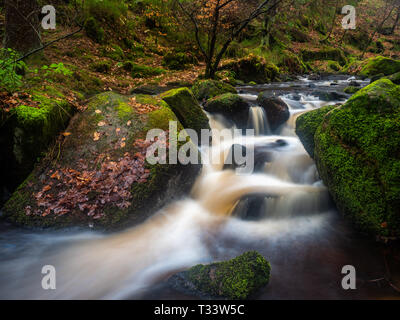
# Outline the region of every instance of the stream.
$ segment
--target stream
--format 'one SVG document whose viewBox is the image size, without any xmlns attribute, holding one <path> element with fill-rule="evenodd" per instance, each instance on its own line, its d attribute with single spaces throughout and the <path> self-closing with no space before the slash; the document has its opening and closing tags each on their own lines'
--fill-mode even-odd
<svg viewBox="0 0 400 320">
<path fill-rule="evenodd" d="M 0 226 L 0 299 L 195 299 L 196 297 L 177 292 L 166 281 L 169 276 L 197 264 L 230 259 L 250 250 L 258 250 L 271 264 L 271 281 L 254 299 L 395 299 L 400 297 L 386 282 L 376 281 L 385 275 L 387 262 L 383 257 L 383 246 L 357 233 L 338 213 L 324 185 L 319 179 L 316 167 L 295 134 L 295 120 L 301 113 L 329 104 L 344 103 L 348 96 L 341 90 L 354 80 L 364 87 L 370 82 L 342 76 L 318 80 L 300 78 L 296 81 L 238 88 L 240 95 L 251 104 L 249 127 L 255 128 L 256 137 L 245 138 L 246 145 L 269 146 L 272 159 L 260 173 L 240 176 L 229 170 L 223 170 L 223 165 L 206 164 L 193 187 L 191 197 L 171 204 L 137 227 L 113 234 L 76 230 L 34 232 L 14 227 L 2 222 Z M 290 109 L 291 116 L 278 135 L 271 135 L 265 113 L 256 103 L 257 93 L 267 90 L 284 100 Z M 57 290 L 43 290 L 41 286 L 42 276 L 41 271 L 44 264 L 56 267 Z M 342 289 L 342 268 L 345 264 L 355 266 L 357 273 L 357 290 Z M 256 212 L 245 212 L 239 208 L 245 198 L 262 195 L 261 203 Z M 224 157 L 234 143 L 233 140 L 212 146 L 212 156 Z M 229 127 L 229 119 L 209 115 L 211 127 L 216 130 Z M 275 143 L 284 140 L 284 145 Z"/>
</svg>

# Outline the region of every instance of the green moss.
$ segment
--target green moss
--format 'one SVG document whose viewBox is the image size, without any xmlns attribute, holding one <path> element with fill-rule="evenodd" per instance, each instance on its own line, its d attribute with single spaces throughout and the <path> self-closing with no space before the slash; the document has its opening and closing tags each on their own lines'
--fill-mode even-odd
<svg viewBox="0 0 400 320">
<path fill-rule="evenodd" d="M 267 260 L 256 251 L 247 252 L 240 256 L 231 260 L 224 262 L 215 263 L 208 265 L 196 265 L 186 272 L 186 278 L 200 291 L 214 297 L 223 297 L 229 299 L 247 299 L 258 290 L 264 286 L 269 282 L 271 266 Z"/>
<path fill-rule="evenodd" d="M 280 72 L 279 68 L 277 66 L 261 57 L 251 54 L 248 56 L 240 59 L 236 61 L 227 63 L 220 68 L 223 70 L 230 70 L 234 72 L 237 79 L 244 81 L 247 83 L 253 81 L 257 83 L 267 83 L 276 80 Z"/>
<path fill-rule="evenodd" d="M 200 101 L 206 99 L 212 98 L 219 95 L 226 93 L 237 93 L 236 89 L 233 86 L 226 83 L 220 81 L 210 80 L 199 80 L 193 85 L 192 89 L 193 93 L 198 100 Z"/>
<path fill-rule="evenodd" d="M 165 70 L 161 68 L 157 67 L 153 67 L 144 65 L 136 64 L 132 64 L 132 74 L 131 74 L 133 78 L 145 78 L 147 77 L 160 75 L 166 72 L 165 71 Z"/>
<path fill-rule="evenodd" d="M 281 60 L 278 65 L 278 67 L 282 70 L 292 74 L 299 74 L 304 73 L 308 71 L 307 67 L 300 57 L 288 51 L 284 51 Z"/>
<path fill-rule="evenodd" d="M 105 39 L 105 34 L 104 30 L 100 25 L 95 18 L 91 17 L 86 21 L 85 25 L 85 29 L 87 36 L 93 40 L 98 43 L 104 43 Z"/>
<path fill-rule="evenodd" d="M 389 80 L 398 85 L 400 85 L 400 72 L 396 72 L 398 73 L 393 74 L 388 77 Z"/>
<path fill-rule="evenodd" d="M 195 60 L 187 54 L 182 52 L 170 52 L 163 56 L 163 66 L 166 67 L 171 70 L 183 70 L 187 68 L 189 64 L 194 64 Z"/>
<path fill-rule="evenodd" d="M 225 93 L 225 94 L 215 97 L 209 100 L 204 107 L 205 110 L 211 113 L 221 114 L 227 118 L 232 120 L 236 124 L 238 128 L 243 128 L 243 129 L 247 127 L 247 122 L 249 111 L 250 106 L 243 98 L 236 94 L 229 93 Z"/>
<path fill-rule="evenodd" d="M 360 74 L 366 76 L 374 76 L 380 74 L 387 75 L 391 75 L 395 73 L 400 72 L 400 61 L 380 56 L 376 57 L 368 60 L 366 64 L 361 71 Z"/>
<path fill-rule="evenodd" d="M 296 132 L 309 155 L 313 158 L 314 156 L 314 150 L 315 146 L 314 141 L 314 136 L 316 131 L 323 121 L 324 117 L 332 110 L 338 106 L 326 106 L 303 114 L 298 117 L 296 121 Z"/>
<path fill-rule="evenodd" d="M 95 71 L 96 72 L 105 73 L 109 73 L 111 69 L 111 63 L 108 61 L 99 61 L 94 63 L 93 63 L 89 66 L 91 70 Z"/>
<path fill-rule="evenodd" d="M 117 112 L 119 118 L 124 121 L 129 121 L 129 120 L 132 116 L 132 114 L 134 111 L 132 107 L 128 104 L 126 102 L 120 101 L 115 107 L 115 109 Z"/>
<path fill-rule="evenodd" d="M 344 66 L 347 62 L 346 56 L 344 54 L 342 50 L 336 48 L 332 48 L 328 47 L 327 48 L 323 48 L 318 50 L 312 50 L 306 49 L 302 50 L 302 56 L 304 61 L 326 60 L 336 61 L 337 62 L 342 66 Z"/>
<path fill-rule="evenodd" d="M 120 46 L 114 44 L 110 46 L 105 46 L 101 48 L 101 52 L 104 57 L 107 57 L 116 61 L 123 61 L 125 58 L 125 54 L 123 50 Z"/>
<path fill-rule="evenodd" d="M 350 86 L 349 86 L 345 88 L 344 91 L 345 93 L 349 94 L 353 94 L 359 91 L 360 89 L 360 87 Z"/>
<path fill-rule="evenodd" d="M 46 148 L 51 141 L 65 126 L 76 110 L 70 104 L 64 100 L 57 101 L 41 94 L 33 93 L 32 97 L 34 101 L 38 102 L 39 108 L 21 105 L 14 109 L 12 113 L 15 124 L 13 153 L 16 160 L 21 166 L 21 172 L 24 172 L 33 166 L 33 164 L 40 155 Z"/>
<path fill-rule="evenodd" d="M 328 67 L 333 71 L 336 72 L 340 71 L 341 67 L 338 62 L 334 61 L 330 61 L 329 59 L 328 63 Z"/>
<path fill-rule="evenodd" d="M 169 106 L 186 129 L 194 129 L 198 134 L 200 138 L 201 135 L 201 129 L 210 129 L 209 125 L 209 121 L 206 115 L 203 111 L 201 107 L 192 93 L 188 88 L 180 88 L 178 89 L 174 89 L 162 94 L 161 97 Z"/>
<path fill-rule="evenodd" d="M 330 191 L 339 209 L 362 231 L 377 236 L 400 236 L 400 215 L 398 210 L 400 203 L 400 88 L 387 79 L 377 81 L 356 93 L 343 107 L 337 108 L 326 115 L 322 124 L 318 128 L 315 135 L 315 157 L 320 174 Z"/>
</svg>

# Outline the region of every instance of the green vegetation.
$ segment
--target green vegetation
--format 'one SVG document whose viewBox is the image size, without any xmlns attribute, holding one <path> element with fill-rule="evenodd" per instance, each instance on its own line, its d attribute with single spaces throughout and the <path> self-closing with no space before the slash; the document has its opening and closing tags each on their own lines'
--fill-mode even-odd
<svg viewBox="0 0 400 320">
<path fill-rule="evenodd" d="M 271 268 L 269 263 L 265 258 L 255 251 L 251 251 L 231 260 L 223 262 L 215 263 L 208 265 L 196 265 L 186 272 L 186 278 L 201 292 L 209 295 L 213 297 L 223 297 L 227 299 L 239 299 L 243 300 L 249 298 L 261 288 L 265 286 L 269 281 Z"/>
<path fill-rule="evenodd" d="M 395 60 L 388 58 L 380 56 L 377 56 L 379 57 L 369 59 L 368 61 L 361 71 L 361 75 L 370 76 L 375 76 L 380 74 L 385 75 L 391 75 L 400 71 L 400 61 Z"/>
<path fill-rule="evenodd" d="M 25 72 L 26 64 L 22 61 L 16 62 L 19 56 L 16 52 L 11 49 L 1 49 L 0 52 L 0 88 L 4 89 L 9 92 L 14 92 L 22 86 L 22 77 Z"/>
<path fill-rule="evenodd" d="M 210 129 L 209 125 L 209 121 L 206 115 L 203 111 L 201 107 L 192 93 L 188 88 L 181 88 L 179 89 L 174 89 L 170 91 L 163 93 L 161 97 L 169 106 L 183 125 L 185 129 L 192 129 L 196 131 L 199 137 L 201 136 L 201 129 Z"/>
<path fill-rule="evenodd" d="M 306 113 L 299 116 L 296 121 L 296 133 L 299 137 L 303 145 L 310 156 L 314 159 L 314 152 L 315 146 L 314 139 L 315 133 L 323 121 L 326 115 L 338 106 L 326 106 Z"/>
<path fill-rule="evenodd" d="M 247 83 L 253 81 L 257 83 L 267 83 L 276 80 L 279 74 L 279 68 L 272 63 L 268 62 L 264 59 L 252 54 L 248 56 L 237 61 L 227 63 L 220 68 L 224 70 L 229 70 L 235 73 L 236 79 L 241 80 Z"/>
<path fill-rule="evenodd" d="M 133 79 L 134 78 L 144 78 L 153 76 L 157 76 L 162 74 L 166 71 L 164 69 L 157 67 L 152 67 L 133 63 L 131 66 L 132 70 L 131 74 Z"/>
<path fill-rule="evenodd" d="M 226 93 L 209 99 L 204 107 L 205 110 L 209 112 L 223 115 L 229 119 L 232 119 L 239 128 L 246 128 L 250 105 L 246 101 L 237 94 L 230 93 Z"/>
<path fill-rule="evenodd" d="M 205 99 L 209 99 L 222 94 L 227 93 L 237 93 L 236 89 L 232 86 L 226 83 L 220 81 L 210 80 L 199 80 L 193 85 L 192 89 L 193 93 L 198 100 L 201 101 Z"/>
</svg>

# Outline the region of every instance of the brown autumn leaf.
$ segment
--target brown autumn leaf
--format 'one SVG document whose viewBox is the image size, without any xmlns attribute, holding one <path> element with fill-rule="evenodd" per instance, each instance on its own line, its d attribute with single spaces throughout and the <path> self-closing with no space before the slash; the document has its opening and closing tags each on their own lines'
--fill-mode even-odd
<svg viewBox="0 0 400 320">
<path fill-rule="evenodd" d="M 94 132 L 94 136 L 93 140 L 96 141 L 98 141 L 100 138 L 100 133 L 96 132 Z"/>
</svg>

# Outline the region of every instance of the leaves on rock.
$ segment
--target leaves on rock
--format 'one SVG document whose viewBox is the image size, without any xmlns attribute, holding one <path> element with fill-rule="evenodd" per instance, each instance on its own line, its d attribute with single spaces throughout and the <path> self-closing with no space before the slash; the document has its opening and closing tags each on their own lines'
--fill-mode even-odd
<svg viewBox="0 0 400 320">
<path fill-rule="evenodd" d="M 130 200 L 132 199 L 131 188 L 134 183 L 146 183 L 151 171 L 145 168 L 146 149 L 151 142 L 145 142 L 141 140 L 133 144 L 139 151 L 133 156 L 127 153 L 116 161 L 112 161 L 109 156 L 103 155 L 99 156 L 98 159 L 105 159 L 98 170 L 89 170 L 88 165 L 84 160 L 80 160 L 74 168 L 58 168 L 58 170 L 50 170 L 45 177 L 46 185 L 38 192 L 34 194 L 37 206 L 35 210 L 30 206 L 25 207 L 26 215 L 38 215 L 44 217 L 51 214 L 59 216 L 74 212 L 81 212 L 94 219 L 98 219 L 104 217 L 104 210 L 106 206 L 112 206 L 122 209 L 128 208 L 131 204 Z M 126 145 L 124 137 L 121 143 L 121 148 Z"/>
</svg>

